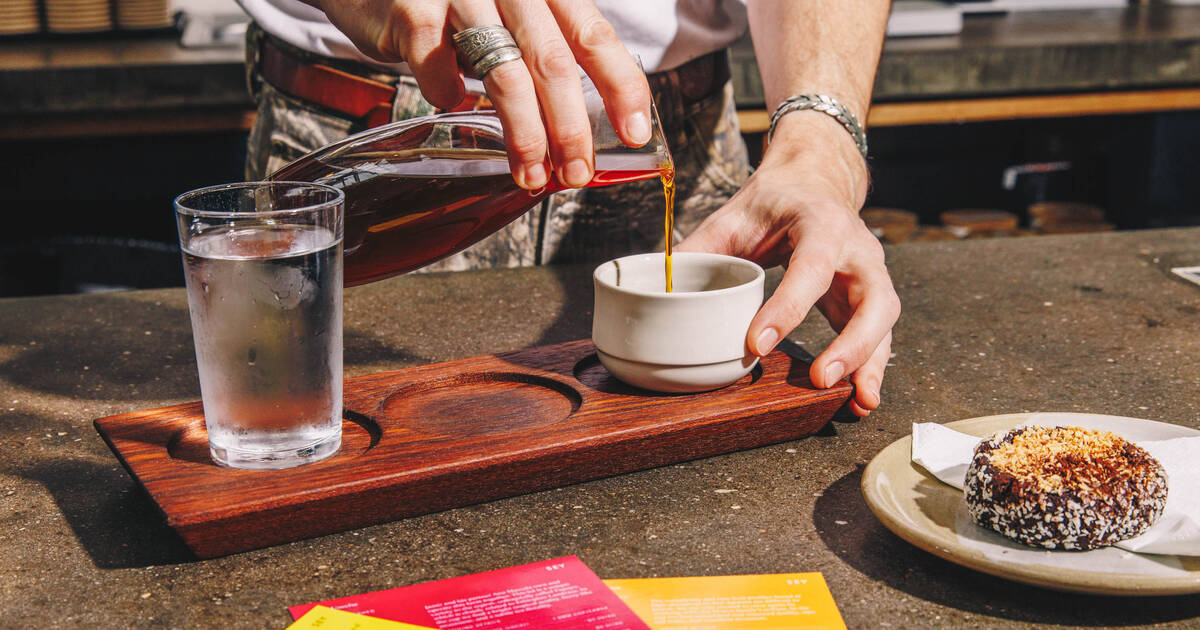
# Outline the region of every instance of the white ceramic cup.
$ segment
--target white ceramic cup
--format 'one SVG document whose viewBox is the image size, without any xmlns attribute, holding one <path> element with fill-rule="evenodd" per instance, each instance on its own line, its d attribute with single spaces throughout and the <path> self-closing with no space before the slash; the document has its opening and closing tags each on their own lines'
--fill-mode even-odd
<svg viewBox="0 0 1200 630">
<path fill-rule="evenodd" d="M 748 373 L 759 359 L 747 349 L 746 338 L 749 325 L 763 301 L 765 272 L 757 264 L 735 257 L 706 253 L 682 252 L 673 254 L 673 292 L 665 293 L 665 269 L 663 253 L 628 256 L 601 264 L 594 273 L 595 302 L 592 337 L 602 364 L 610 373 L 626 383 L 646 389 L 664 392 L 696 392 L 716 389 L 732 383 Z"/>
</svg>

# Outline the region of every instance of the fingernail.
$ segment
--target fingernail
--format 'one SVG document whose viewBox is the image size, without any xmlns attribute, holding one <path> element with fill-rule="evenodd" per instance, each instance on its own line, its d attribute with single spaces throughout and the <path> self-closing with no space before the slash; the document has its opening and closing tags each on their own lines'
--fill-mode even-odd
<svg viewBox="0 0 1200 630">
<path fill-rule="evenodd" d="M 759 333 L 755 343 L 755 353 L 761 357 L 769 353 L 775 346 L 779 339 L 779 334 L 774 328 L 768 327 Z"/>
<path fill-rule="evenodd" d="M 524 178 L 526 187 L 530 189 L 536 189 L 545 186 L 547 182 L 547 173 L 545 168 L 542 163 L 536 163 L 531 165 L 527 165 L 524 169 L 525 173 Z"/>
<path fill-rule="evenodd" d="M 844 374 L 844 366 L 839 362 L 835 361 L 830 363 L 825 369 L 824 373 L 826 386 L 829 387 L 838 382 Z"/>
<path fill-rule="evenodd" d="M 866 378 L 856 383 L 858 393 L 856 396 L 859 406 L 866 410 L 870 410 L 878 407 L 879 401 L 879 384 L 872 379 Z"/>
<path fill-rule="evenodd" d="M 567 163 L 563 175 L 565 185 L 572 187 L 581 187 L 587 184 L 591 178 L 590 170 L 587 162 L 582 159 L 576 159 Z"/>
<path fill-rule="evenodd" d="M 645 113 L 641 112 L 637 112 L 630 116 L 627 122 L 627 134 L 631 140 L 640 145 L 647 143 L 650 139 L 652 133 L 649 119 Z"/>
</svg>

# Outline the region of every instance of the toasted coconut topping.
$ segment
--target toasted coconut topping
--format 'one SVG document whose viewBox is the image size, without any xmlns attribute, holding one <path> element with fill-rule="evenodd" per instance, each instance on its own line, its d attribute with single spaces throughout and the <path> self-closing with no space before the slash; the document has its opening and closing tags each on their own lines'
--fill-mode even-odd
<svg viewBox="0 0 1200 630">
<path fill-rule="evenodd" d="M 1029 427 L 1011 436 L 1011 441 L 1001 445 L 992 452 L 991 465 L 1021 481 L 1035 484 L 1042 492 L 1060 492 L 1069 486 L 1081 495 L 1111 492 L 1115 484 L 1126 482 L 1137 473 L 1135 466 L 1144 466 L 1149 454 L 1112 432 L 1082 429 L 1078 427 Z"/>
<path fill-rule="evenodd" d="M 1078 428 L 1021 427 L 1000 432 L 979 443 L 966 474 L 964 490 L 968 511 L 976 522 L 1020 543 L 1049 549 L 1084 550 L 1111 545 L 1141 534 L 1162 515 L 1168 491 L 1166 475 L 1160 464 L 1143 449 L 1111 433 Z"/>
</svg>

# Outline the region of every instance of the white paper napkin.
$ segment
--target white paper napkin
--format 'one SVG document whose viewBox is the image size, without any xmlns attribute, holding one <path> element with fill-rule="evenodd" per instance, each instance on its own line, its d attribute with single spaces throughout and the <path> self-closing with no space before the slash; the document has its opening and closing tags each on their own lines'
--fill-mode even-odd
<svg viewBox="0 0 1200 630">
<path fill-rule="evenodd" d="M 1168 482 L 1168 496 L 1162 516 L 1141 536 L 1118 543 L 1118 547 L 1132 552 L 1189 556 L 1200 556 L 1200 436 L 1148 441 L 1131 440 L 1155 457 L 1164 468 Z M 959 432 L 936 423 L 915 423 L 913 427 L 912 461 L 922 467 L 943 482 L 961 490 L 964 485 L 966 472 L 980 438 Z M 1038 414 L 1022 424 L 1042 426 L 1075 426 L 1113 430 L 1104 416 L 1095 416 L 1097 422 L 1088 422 L 1088 416 L 1072 415 L 1065 418 L 1051 414 Z"/>
</svg>

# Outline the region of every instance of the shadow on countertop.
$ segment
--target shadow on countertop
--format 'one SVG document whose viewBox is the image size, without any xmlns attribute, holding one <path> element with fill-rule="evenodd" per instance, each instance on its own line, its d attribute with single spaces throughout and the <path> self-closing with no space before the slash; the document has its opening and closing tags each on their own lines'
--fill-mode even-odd
<svg viewBox="0 0 1200 630">
<path fill-rule="evenodd" d="M 61 296 L 23 300 L 21 310 L 11 309 L 0 314 L 0 344 L 19 349 L 0 362 L 0 389 L 4 382 L 29 390 L 80 400 L 122 400 L 133 401 L 199 398 L 199 387 L 189 315 L 185 295 L 181 292 L 135 292 L 77 296 Z M 344 340 L 345 367 L 382 362 L 427 363 L 431 360 L 408 350 L 385 343 L 365 331 L 346 330 Z M 104 330 L 104 339 L 97 340 L 89 337 L 98 327 Z"/>
<path fill-rule="evenodd" d="M 861 489 L 863 466 L 830 485 L 817 500 L 814 511 L 814 525 L 827 548 L 852 567 L 873 580 L 893 587 L 917 598 L 970 613 L 1028 623 L 1048 623 L 1090 626 L 1138 626 L 1200 617 L 1200 596 L 1171 596 L 1147 598 L 1116 597 L 1057 592 L 1006 580 L 965 568 L 918 549 L 887 530 L 873 515 L 862 496 Z M 853 531 L 835 521 L 866 524 Z"/>
<path fill-rule="evenodd" d="M 0 443 L 27 444 L 24 440 L 46 433 L 49 449 L 18 449 L 0 465 L 0 473 L 43 485 L 82 548 L 99 569 L 112 569 L 178 564 L 195 558 L 166 522 L 156 505 L 119 464 L 90 424 L 99 415 L 200 398 L 186 296 L 181 292 L 136 292 L 21 299 L 0 312 L 0 390 L 12 394 L 12 402 L 21 404 L 0 414 Z M 377 362 L 426 363 L 430 360 L 371 336 L 369 330 L 347 331 L 345 338 L 346 357 L 354 357 L 354 364 Z M 83 439 L 79 444 L 51 436 L 59 428 Z M 104 331 L 101 339 L 95 339 L 97 328 Z"/>
<path fill-rule="evenodd" d="M 149 497 L 119 466 L 78 459 L 57 458 L 45 460 L 28 467 L 8 472 L 42 484 L 48 491 L 83 549 L 99 569 L 139 568 L 160 565 L 170 565 L 193 561 L 195 557 L 180 538 L 167 525 L 162 515 Z"/>
</svg>

